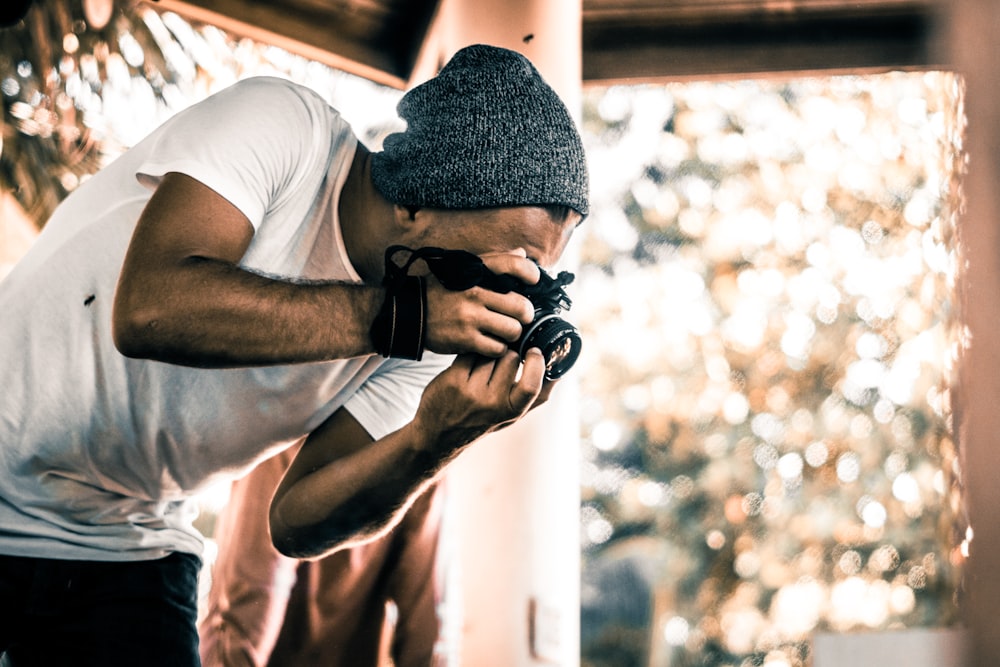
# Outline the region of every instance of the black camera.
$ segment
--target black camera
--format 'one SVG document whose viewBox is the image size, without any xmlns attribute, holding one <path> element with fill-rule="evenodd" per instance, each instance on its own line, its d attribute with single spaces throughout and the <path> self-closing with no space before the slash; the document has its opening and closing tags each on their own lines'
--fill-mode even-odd
<svg viewBox="0 0 1000 667">
<path fill-rule="evenodd" d="M 410 266 L 418 260 L 423 260 L 431 272 L 446 289 L 459 291 L 478 286 L 500 293 L 516 292 L 528 298 L 534 306 L 534 319 L 523 331 L 518 341 L 511 346 L 523 359 L 526 352 L 533 347 L 540 348 L 546 363 L 545 377 L 550 380 L 559 378 L 572 367 L 580 353 L 582 341 L 576 327 L 557 316 L 560 312 L 571 308 L 571 301 L 563 288 L 574 280 L 574 275 L 563 270 L 554 278 L 540 268 L 540 280 L 535 284 L 529 285 L 510 275 L 492 273 L 479 256 L 466 251 L 427 247 L 415 250 L 401 245 L 387 247 L 385 255 L 386 274 L 383 284 L 387 286 L 391 299 L 387 299 L 382 311 L 388 310 L 388 315 L 380 314 L 372 328 L 382 335 L 373 335 L 373 339 L 379 339 L 375 347 L 387 356 L 404 356 L 417 359 L 422 348 L 422 340 L 415 351 L 400 353 L 393 345 L 393 336 L 388 336 L 388 342 L 384 341 L 386 330 L 391 334 L 396 329 L 382 321 L 395 322 L 394 314 L 400 301 L 396 298 L 407 280 Z M 398 253 L 408 253 L 407 259 L 400 265 L 395 260 Z"/>
<path fill-rule="evenodd" d="M 514 291 L 523 295 L 533 303 L 534 317 L 531 323 L 523 329 L 522 335 L 512 347 L 523 357 L 532 346 L 540 349 L 546 361 L 545 377 L 550 380 L 559 378 L 571 368 L 579 355 L 583 342 L 576 327 L 558 316 L 562 310 L 569 310 L 573 304 L 563 288 L 574 280 L 574 274 L 562 271 L 554 278 L 540 268 L 540 280 L 534 285 L 526 284 L 510 276 L 486 272 L 479 286 L 499 292 Z"/>
</svg>

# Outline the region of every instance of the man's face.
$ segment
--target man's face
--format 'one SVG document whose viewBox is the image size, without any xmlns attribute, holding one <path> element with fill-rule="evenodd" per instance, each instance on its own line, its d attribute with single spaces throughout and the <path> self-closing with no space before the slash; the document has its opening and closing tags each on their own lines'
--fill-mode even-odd
<svg viewBox="0 0 1000 667">
<path fill-rule="evenodd" d="M 432 209 L 421 209 L 415 214 L 426 216 L 414 238 L 405 244 L 414 248 L 430 246 L 467 251 L 478 255 L 509 252 L 522 248 L 528 257 L 546 269 L 552 267 L 564 251 L 573 231 L 581 221 L 581 216 L 572 210 L 565 220 L 560 222 L 553 219 L 546 209 L 526 206 L 468 211 L 456 211 Z"/>
</svg>

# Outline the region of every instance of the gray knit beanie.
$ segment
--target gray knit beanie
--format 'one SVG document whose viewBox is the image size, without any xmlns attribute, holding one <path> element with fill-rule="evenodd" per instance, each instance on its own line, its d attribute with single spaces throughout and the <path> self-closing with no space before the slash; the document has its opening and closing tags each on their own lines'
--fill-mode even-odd
<svg viewBox="0 0 1000 667">
<path fill-rule="evenodd" d="M 465 209 L 537 205 L 565 205 L 584 215 L 589 212 L 587 171 L 584 152 L 577 128 L 562 101 L 525 57 L 511 50 L 479 44 L 459 50 L 437 76 L 404 94 L 396 110 L 407 125 L 406 130 L 386 137 L 382 152 L 373 154 L 371 169 L 373 182 L 378 191 L 392 203 L 434 208 Z"/>
</svg>

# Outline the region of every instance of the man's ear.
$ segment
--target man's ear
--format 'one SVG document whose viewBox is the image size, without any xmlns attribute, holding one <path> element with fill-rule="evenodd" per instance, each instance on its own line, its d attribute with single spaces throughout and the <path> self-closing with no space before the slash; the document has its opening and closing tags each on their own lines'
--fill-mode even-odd
<svg viewBox="0 0 1000 667">
<path fill-rule="evenodd" d="M 405 218 L 406 222 L 412 223 L 416 219 L 417 213 L 421 210 L 420 207 L 409 205 L 393 204 L 394 211 L 397 221 L 401 221 L 401 218 Z"/>
<path fill-rule="evenodd" d="M 426 227 L 429 223 L 429 217 L 421 207 L 393 204 L 394 220 L 398 230 L 405 235 L 418 235 L 423 232 Z"/>
</svg>

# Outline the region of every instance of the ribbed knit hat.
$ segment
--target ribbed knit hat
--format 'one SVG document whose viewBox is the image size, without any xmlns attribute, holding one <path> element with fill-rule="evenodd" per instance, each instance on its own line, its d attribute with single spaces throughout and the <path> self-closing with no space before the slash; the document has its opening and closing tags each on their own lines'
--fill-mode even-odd
<svg viewBox="0 0 1000 667">
<path fill-rule="evenodd" d="M 584 215 L 589 213 L 587 168 L 578 129 L 562 101 L 525 57 L 511 50 L 479 44 L 458 51 L 436 77 L 410 90 L 401 100 L 396 110 L 407 125 L 405 131 L 385 137 L 382 152 L 373 154 L 371 168 L 374 185 L 383 196 L 393 203 L 443 209 L 469 209 L 537 205 L 566 205 Z"/>
</svg>

